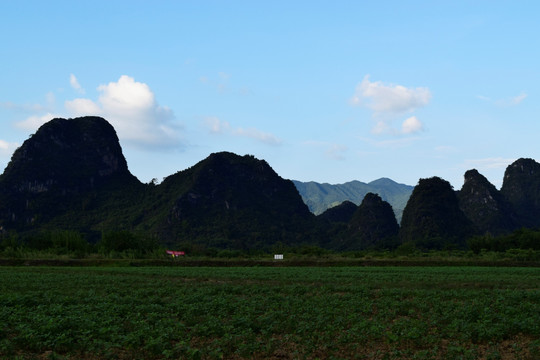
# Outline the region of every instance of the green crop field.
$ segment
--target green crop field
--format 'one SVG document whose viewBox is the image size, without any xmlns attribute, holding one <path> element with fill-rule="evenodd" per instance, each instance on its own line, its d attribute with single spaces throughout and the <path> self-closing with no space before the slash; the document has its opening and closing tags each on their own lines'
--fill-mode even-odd
<svg viewBox="0 0 540 360">
<path fill-rule="evenodd" d="M 540 268 L 453 267 L 100 267 L 0 267 L 0 359 L 249 359 L 348 358 L 371 359 L 540 359 Z"/>
</svg>

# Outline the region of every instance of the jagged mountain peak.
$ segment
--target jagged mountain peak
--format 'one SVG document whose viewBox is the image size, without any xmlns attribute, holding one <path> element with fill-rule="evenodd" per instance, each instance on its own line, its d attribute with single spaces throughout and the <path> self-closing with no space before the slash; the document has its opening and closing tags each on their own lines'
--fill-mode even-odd
<svg viewBox="0 0 540 360">
<path fill-rule="evenodd" d="M 476 179 L 487 179 L 475 169 L 470 169 L 465 172 L 464 177 L 465 183 L 470 182 L 468 181 L 473 181 Z"/>
<path fill-rule="evenodd" d="M 520 158 L 508 166 L 505 172 L 505 179 L 510 176 L 517 174 L 532 175 L 540 173 L 540 164 L 531 158 Z"/>
<path fill-rule="evenodd" d="M 475 169 L 467 171 L 464 176 L 465 181 L 458 195 L 461 209 L 472 222 L 479 233 L 490 233 L 496 235 L 511 231 L 514 227 L 513 218 L 509 203 L 503 197 L 499 191 L 481 174 Z"/>
<path fill-rule="evenodd" d="M 489 197 L 491 193 L 496 193 L 497 191 L 494 185 L 493 185 L 481 174 L 475 169 L 467 170 L 464 176 L 464 184 L 461 190 L 462 193 L 472 193 L 476 192 L 480 190 L 484 191 Z"/>
</svg>

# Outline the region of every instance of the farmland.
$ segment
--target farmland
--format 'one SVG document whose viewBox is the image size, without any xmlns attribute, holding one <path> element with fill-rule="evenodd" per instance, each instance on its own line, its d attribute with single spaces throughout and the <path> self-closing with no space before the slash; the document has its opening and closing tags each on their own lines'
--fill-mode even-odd
<svg viewBox="0 0 540 360">
<path fill-rule="evenodd" d="M 491 267 L 60 267 L 0 267 L 0 359 L 216 359 L 273 358 L 449 359 L 540 359 L 540 268 Z"/>
</svg>

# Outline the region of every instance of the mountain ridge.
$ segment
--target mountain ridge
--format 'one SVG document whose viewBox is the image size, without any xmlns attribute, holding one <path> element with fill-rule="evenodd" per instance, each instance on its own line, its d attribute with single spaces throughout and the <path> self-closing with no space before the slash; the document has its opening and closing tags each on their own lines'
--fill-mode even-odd
<svg viewBox="0 0 540 360">
<path fill-rule="evenodd" d="M 385 201 L 390 203 L 399 222 L 404 208 L 412 192 L 414 186 L 398 183 L 388 178 L 385 177 L 366 183 L 356 180 L 354 180 L 340 184 L 318 183 L 313 181 L 307 182 L 303 182 L 296 180 L 292 180 L 309 209 L 316 215 L 320 215 L 326 210 L 347 200 L 352 202 L 357 205 L 360 205 L 366 194 L 371 193 L 378 194 Z"/>
<path fill-rule="evenodd" d="M 340 185 L 297 182 L 280 177 L 265 160 L 224 151 L 211 154 L 191 167 L 166 177 L 160 184 L 143 184 L 130 173 L 114 128 L 105 119 L 97 117 L 83 117 L 72 119 L 54 119 L 42 126 L 17 149 L 0 178 L 0 241 L 6 234 L 16 232 L 23 239 L 31 239 L 45 231 L 76 231 L 89 242 L 115 238 L 107 234 L 126 233 L 159 240 L 160 244 L 177 247 L 196 246 L 204 248 L 243 249 L 263 249 L 267 251 L 285 246 L 317 246 L 337 250 L 360 250 L 366 248 L 394 248 L 401 245 L 412 245 L 422 249 L 466 247 L 468 237 L 478 235 L 484 236 L 478 244 L 493 235 L 504 235 L 521 227 L 540 228 L 540 164 L 532 159 L 520 158 L 507 167 L 500 192 L 475 169 L 465 172 L 465 182 L 461 190 L 455 191 L 446 180 L 438 178 L 420 179 L 416 186 L 403 185 L 383 177 L 366 184 L 356 180 Z M 315 189 L 311 200 L 339 201 L 340 205 L 315 216 L 300 193 L 307 188 Z M 396 207 L 390 208 L 392 202 L 402 201 L 404 216 L 396 237 Z M 534 239 L 520 243 L 539 248 Z M 115 237 L 123 241 L 134 236 Z M 360 199 L 360 206 L 350 200 Z M 505 246 L 515 246 L 509 241 Z"/>
</svg>

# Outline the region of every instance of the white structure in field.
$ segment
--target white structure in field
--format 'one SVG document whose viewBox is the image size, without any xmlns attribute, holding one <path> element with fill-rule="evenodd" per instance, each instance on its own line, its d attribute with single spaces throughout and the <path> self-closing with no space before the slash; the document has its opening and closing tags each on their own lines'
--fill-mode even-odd
<svg viewBox="0 0 540 360">
<path fill-rule="evenodd" d="M 283 260 L 283 254 L 275 254 L 274 256 L 274 260 Z"/>
</svg>

